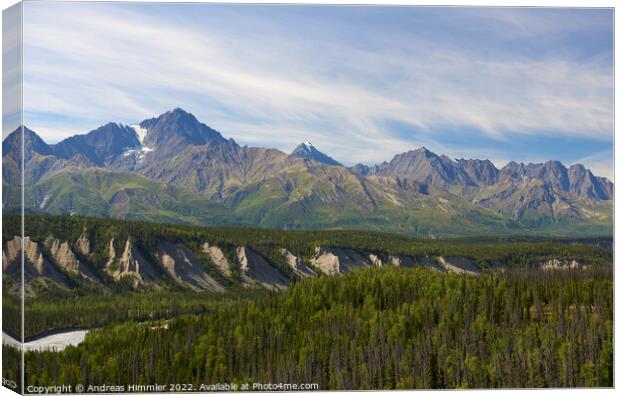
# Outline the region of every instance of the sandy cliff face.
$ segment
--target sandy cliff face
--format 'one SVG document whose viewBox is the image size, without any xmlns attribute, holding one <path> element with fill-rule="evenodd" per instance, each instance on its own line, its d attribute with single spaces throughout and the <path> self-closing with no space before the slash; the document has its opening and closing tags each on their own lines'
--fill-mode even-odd
<svg viewBox="0 0 620 396">
<path fill-rule="evenodd" d="M 74 247 L 76 251 L 77 252 L 85 256 L 87 256 L 91 254 L 90 242 L 88 238 L 84 236 L 82 236 L 75 242 Z"/>
<path fill-rule="evenodd" d="M 568 269 L 576 269 L 581 267 L 580 263 L 575 260 L 567 260 L 551 259 L 541 263 L 541 268 L 545 270 Z"/>
<path fill-rule="evenodd" d="M 39 245 L 26 236 L 23 240 L 24 258 L 26 262 L 25 270 L 28 274 L 28 264 L 33 268 L 36 275 L 43 275 L 50 266 L 50 264 L 44 257 L 40 249 Z M 15 260 L 19 260 L 21 245 L 20 247 L 21 239 L 22 238 L 16 237 L 8 244 L 13 245 L 9 249 L 11 256 L 10 262 L 14 262 Z"/>
<path fill-rule="evenodd" d="M 330 248 L 316 247 L 314 256 L 310 261 L 312 265 L 320 269 L 325 273 L 330 275 L 348 272 L 356 268 L 367 267 L 373 265 L 369 259 L 353 249 L 339 248 Z"/>
<path fill-rule="evenodd" d="M 208 255 L 213 263 L 224 276 L 231 277 L 231 266 L 223 251 L 218 247 L 205 242 L 202 246 L 203 252 Z"/>
<path fill-rule="evenodd" d="M 23 240 L 18 236 L 3 242 L 3 271 L 13 282 L 21 279 L 22 244 L 25 261 L 24 272 L 27 287 L 33 291 L 42 286 L 60 286 L 77 289 L 82 285 L 106 291 L 117 290 L 109 284 L 114 280 L 124 282 L 128 281 L 137 289 L 151 289 L 178 285 L 198 291 L 224 292 L 227 288 L 244 287 L 264 287 L 270 289 L 284 289 L 298 278 L 314 277 L 320 274 L 333 275 L 342 274 L 361 268 L 391 266 L 409 268 L 422 267 L 440 271 L 473 276 L 480 272 L 474 260 L 463 256 L 412 256 L 344 247 L 316 246 L 313 256 L 297 256 L 284 244 L 277 246 L 260 246 L 255 249 L 245 246 L 221 245 L 221 247 L 205 242 L 198 246 L 195 239 L 187 240 L 176 238 L 169 240 L 163 235 L 157 239 L 141 240 L 134 236 L 120 240 L 92 240 L 83 235 L 73 243 L 50 234 L 46 239 L 37 242 L 27 237 Z M 538 257 L 530 262 L 546 270 L 581 268 L 584 264 L 588 265 L 587 259 L 577 256 L 576 260 L 550 256 L 543 261 Z M 485 268 L 501 269 L 502 263 L 498 262 L 491 265 L 485 262 Z M 8 289 L 11 294 L 21 293 L 21 289 L 10 284 Z M 154 240 L 158 241 L 153 250 L 144 250 Z"/>
<path fill-rule="evenodd" d="M 326 274 L 331 275 L 337 274 L 341 273 L 340 261 L 339 257 L 331 252 L 320 247 L 317 247 L 315 251 L 315 255 L 310 261 L 312 265 L 319 269 Z"/>
<path fill-rule="evenodd" d="M 237 248 L 236 253 L 244 283 L 251 284 L 255 281 L 267 288 L 272 289 L 282 289 L 287 287 L 290 282 L 286 277 L 270 264 L 261 256 L 247 247 L 242 246 Z"/>
<path fill-rule="evenodd" d="M 384 265 L 384 263 L 381 257 L 378 255 L 371 253 L 369 255 L 368 253 L 368 258 L 372 265 L 375 266 L 379 266 L 379 267 Z"/>
<path fill-rule="evenodd" d="M 313 277 L 317 276 L 316 272 L 308 266 L 298 257 L 292 254 L 289 250 L 282 248 L 280 251 L 283 257 L 296 275 L 300 277 Z"/>
<path fill-rule="evenodd" d="M 129 239 L 125 243 L 124 250 L 120 257 L 116 257 L 116 253 L 113 244 L 113 240 L 110 241 L 108 250 L 109 252 L 109 259 L 106 268 L 107 272 L 117 280 L 124 277 L 132 277 L 134 287 L 141 285 L 146 280 L 155 279 L 156 273 L 149 262 L 145 259 L 141 252 L 135 247 Z"/>
<path fill-rule="evenodd" d="M 389 254 L 383 261 L 383 265 L 388 265 L 397 267 L 410 268 L 424 267 L 443 272 L 444 268 L 440 267 L 434 259 L 430 257 L 414 257 L 403 255 L 393 255 Z"/>
<path fill-rule="evenodd" d="M 451 272 L 461 274 L 476 274 L 480 272 L 475 265 L 468 259 L 463 257 L 425 257 L 421 258 L 402 255 L 383 255 L 372 253 L 368 254 L 351 249 L 337 248 L 328 247 L 330 248 L 317 247 L 314 256 L 310 261 L 312 265 L 318 268 L 326 274 L 331 275 L 345 273 L 357 268 L 372 266 L 391 266 L 411 268 L 420 267 L 428 268 L 439 271 Z"/>
<path fill-rule="evenodd" d="M 38 243 L 31 240 L 28 236 L 23 239 L 24 257 L 24 275 L 27 280 L 32 278 L 45 277 L 50 279 L 62 285 L 68 285 L 68 280 L 43 254 Z M 18 235 L 12 240 L 7 242 L 5 250 L 3 252 L 3 271 L 13 275 L 19 277 L 21 273 L 21 248 L 22 240 Z"/>
<path fill-rule="evenodd" d="M 50 236 L 44 242 L 45 247 L 49 250 L 53 258 L 58 266 L 65 269 L 66 271 L 77 274 L 80 272 L 80 263 L 73 252 L 70 248 L 68 242 L 62 242 Z"/>
<path fill-rule="evenodd" d="M 388 259 L 390 265 L 398 267 L 405 267 L 412 268 L 418 266 L 418 263 L 414 262 L 412 258 L 408 256 L 390 255 Z"/>
<path fill-rule="evenodd" d="M 7 272 L 7 270 L 15 260 L 17 260 L 20 254 L 21 244 L 21 237 L 15 236 L 14 240 L 7 241 L 6 245 L 3 249 L 3 271 Z"/>
<path fill-rule="evenodd" d="M 158 262 L 175 281 L 183 286 L 189 287 L 195 290 L 207 290 L 220 292 L 224 292 L 224 287 L 205 272 L 202 265 L 196 256 L 188 249 L 180 244 L 174 244 L 166 242 L 162 242 L 155 253 L 155 257 Z"/>
<path fill-rule="evenodd" d="M 106 272 L 111 275 L 115 270 L 116 262 L 116 252 L 114 246 L 114 238 L 113 238 L 108 242 L 107 253 L 108 257 L 108 261 L 106 263 L 105 268 Z"/>
<path fill-rule="evenodd" d="M 480 272 L 475 265 L 468 259 L 464 257 L 444 257 L 440 256 L 436 259 L 438 263 L 445 271 L 460 274 L 477 274 Z"/>
</svg>

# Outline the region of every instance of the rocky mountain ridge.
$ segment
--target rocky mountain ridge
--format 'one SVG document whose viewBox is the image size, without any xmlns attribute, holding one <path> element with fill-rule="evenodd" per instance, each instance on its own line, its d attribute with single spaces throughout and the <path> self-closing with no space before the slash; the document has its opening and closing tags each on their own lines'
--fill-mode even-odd
<svg viewBox="0 0 620 396">
<path fill-rule="evenodd" d="M 601 200 L 609 200 L 613 198 L 613 184 L 605 178 L 595 176 L 581 164 L 575 164 L 567 168 L 559 161 L 551 160 L 544 163 L 531 163 L 527 164 L 511 162 L 499 170 L 490 160 L 468 159 L 460 159 L 454 160 L 446 156 L 440 156 L 424 147 L 397 155 L 390 161 L 370 167 L 362 164 L 356 165 L 350 169 L 356 173 L 366 176 L 372 175 L 411 178 L 422 183 L 443 188 L 460 187 L 475 187 L 482 188 L 498 184 L 501 185 L 518 183 L 523 181 L 540 180 L 555 190 L 573 193 L 580 197 Z"/>
<path fill-rule="evenodd" d="M 348 169 L 310 144 L 302 144 L 289 155 L 276 149 L 241 146 L 196 119 L 193 115 L 178 108 L 132 126 L 110 123 L 84 135 L 77 135 L 49 146 L 31 130 L 24 128 L 25 158 L 26 203 L 34 210 L 57 214 L 77 214 L 201 224 L 252 225 L 281 229 L 300 228 L 367 228 L 433 237 L 475 234 L 560 230 L 567 226 L 577 233 L 605 233 L 610 230 L 613 184 L 607 179 L 595 176 L 581 164 L 567 168 L 556 160 L 540 164 L 519 164 L 513 161 L 500 170 L 487 160 L 451 158 L 437 155 L 424 147 L 397 155 L 390 161 L 375 166 L 357 165 Z M 16 131 L 3 141 L 3 202 L 7 208 L 20 199 L 16 187 L 20 179 L 20 134 Z"/>
</svg>

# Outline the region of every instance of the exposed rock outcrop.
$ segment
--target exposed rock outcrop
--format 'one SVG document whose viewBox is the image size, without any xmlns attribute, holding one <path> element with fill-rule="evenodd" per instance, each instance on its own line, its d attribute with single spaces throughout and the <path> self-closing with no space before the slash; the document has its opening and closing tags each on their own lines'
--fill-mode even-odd
<svg viewBox="0 0 620 396">
<path fill-rule="evenodd" d="M 108 272 L 110 272 L 110 268 L 113 267 L 114 263 L 116 259 L 116 252 L 114 246 L 114 238 L 113 238 L 109 241 L 108 246 L 108 260 L 105 267 Z"/>
<path fill-rule="evenodd" d="M 372 265 L 377 266 L 383 266 L 384 264 L 384 263 L 380 256 L 376 255 L 377 254 L 370 253 L 368 256 L 368 258 Z"/>
<path fill-rule="evenodd" d="M 389 264 L 393 266 L 407 268 L 412 268 L 423 267 L 432 269 L 438 271 L 442 271 L 446 270 L 442 267 L 440 267 L 434 259 L 430 257 L 414 257 L 402 255 L 389 255 L 388 260 Z"/>
<path fill-rule="evenodd" d="M 26 273 L 31 272 L 32 276 L 42 275 L 45 271 L 45 267 L 50 265 L 44 257 L 37 243 L 33 241 L 28 237 L 25 237 L 23 241 L 24 256 Z M 6 247 L 3 253 L 3 270 L 7 272 L 12 272 L 10 267 L 17 267 L 18 272 L 21 259 L 22 238 L 16 235 L 13 240 L 7 242 Z M 33 271 L 28 271 L 29 268 Z"/>
<path fill-rule="evenodd" d="M 49 250 L 54 260 L 58 266 L 69 272 L 77 274 L 80 273 L 80 263 L 73 252 L 70 248 L 68 242 L 62 242 L 51 236 L 44 241 L 45 247 Z"/>
<path fill-rule="evenodd" d="M 184 286 L 190 287 L 195 290 L 207 290 L 220 292 L 224 292 L 224 287 L 210 276 L 205 273 L 199 260 L 191 251 L 181 244 L 175 244 L 164 242 L 159 245 L 155 255 L 156 260 L 176 282 Z"/>
<path fill-rule="evenodd" d="M 9 267 L 10 267 L 12 262 L 17 259 L 18 255 L 20 254 L 21 244 L 21 237 L 15 236 L 13 240 L 7 241 L 5 246 L 3 246 L 2 256 L 3 264 L 3 272 L 6 272 Z"/>
<path fill-rule="evenodd" d="M 290 281 L 275 268 L 270 264 L 261 256 L 247 247 L 242 246 L 237 248 L 236 252 L 238 261 L 240 265 L 242 280 L 247 284 L 252 284 L 256 281 L 265 287 L 271 289 L 282 289 L 287 287 Z"/>
<path fill-rule="evenodd" d="M 389 260 L 389 264 L 396 267 L 403 267 L 412 268 L 417 266 L 416 264 L 410 256 L 390 255 L 388 259 Z"/>
<path fill-rule="evenodd" d="M 209 256 L 212 262 L 220 271 L 224 275 L 228 277 L 231 276 L 231 268 L 230 264 L 223 251 L 218 247 L 214 245 L 210 245 L 207 241 L 202 246 L 203 252 Z"/>
<path fill-rule="evenodd" d="M 90 241 L 87 237 L 83 236 L 81 236 L 75 243 L 74 247 L 76 251 L 77 252 L 85 256 L 89 256 L 91 252 Z"/>
<path fill-rule="evenodd" d="M 116 256 L 113 244 L 113 240 L 110 241 L 109 250 L 110 257 L 106 269 L 116 280 L 127 276 L 133 278 L 133 285 L 136 287 L 148 279 L 153 279 L 156 275 L 154 270 L 148 261 L 144 257 L 140 251 L 135 247 L 129 239 L 128 239 L 125 244 L 124 250 L 120 258 L 116 258 Z"/>
<path fill-rule="evenodd" d="M 353 249 L 339 248 L 330 248 L 316 247 L 314 256 L 310 261 L 312 265 L 320 269 L 326 274 L 330 275 L 348 272 L 356 268 L 367 267 L 371 266 L 371 261 Z"/>
<path fill-rule="evenodd" d="M 296 275 L 300 277 L 313 277 L 317 276 L 316 272 L 308 266 L 298 257 L 292 254 L 289 250 L 283 248 L 280 250 L 284 258 L 291 268 Z"/>
<path fill-rule="evenodd" d="M 444 257 L 440 256 L 436 258 L 438 263 L 445 271 L 460 274 L 478 274 L 479 272 L 478 268 L 468 259 L 464 257 Z"/>
<path fill-rule="evenodd" d="M 403 255 L 399 255 L 372 253 L 366 254 L 353 249 L 339 248 L 327 248 L 317 247 L 314 256 L 310 261 L 312 265 L 320 269 L 326 274 L 330 275 L 348 272 L 356 268 L 374 266 L 390 266 L 410 268 L 421 267 L 429 268 L 438 271 L 443 271 L 457 273 L 466 273 L 475 274 L 479 272 L 476 266 L 469 259 L 462 257 L 435 258 L 429 257 L 414 257 Z"/>
<path fill-rule="evenodd" d="M 567 260 L 551 259 L 541 263 L 541 268 L 544 270 L 568 269 L 576 269 L 581 267 L 580 263 L 575 260 Z"/>
<path fill-rule="evenodd" d="M 27 280 L 32 278 L 45 277 L 63 285 L 68 285 L 68 280 L 65 275 L 60 272 L 43 254 L 38 243 L 31 240 L 28 236 L 23 239 L 24 257 L 24 275 Z M 21 273 L 21 250 L 22 238 L 16 235 L 13 240 L 7 242 L 3 254 L 3 271 L 13 276 L 20 277 Z"/>
</svg>

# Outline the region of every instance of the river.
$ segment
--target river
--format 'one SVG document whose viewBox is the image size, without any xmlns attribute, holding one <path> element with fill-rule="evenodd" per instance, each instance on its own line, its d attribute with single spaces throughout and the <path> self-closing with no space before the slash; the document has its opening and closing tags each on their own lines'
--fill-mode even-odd
<svg viewBox="0 0 620 396">
<path fill-rule="evenodd" d="M 68 330 L 66 331 L 58 332 L 34 338 L 24 344 L 26 351 L 43 351 L 47 350 L 60 351 L 64 350 L 67 346 L 72 345 L 74 346 L 80 344 L 84 339 L 89 330 Z M 3 332 L 2 336 L 3 340 L 3 344 L 7 344 L 19 348 L 20 344 L 18 340 L 11 336 Z"/>
</svg>

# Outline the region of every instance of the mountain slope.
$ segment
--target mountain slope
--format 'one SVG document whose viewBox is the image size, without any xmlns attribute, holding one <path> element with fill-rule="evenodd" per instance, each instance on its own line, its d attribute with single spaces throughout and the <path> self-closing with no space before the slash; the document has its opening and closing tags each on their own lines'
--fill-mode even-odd
<svg viewBox="0 0 620 396">
<path fill-rule="evenodd" d="M 238 225 L 251 224 L 244 221 L 222 205 L 199 197 L 138 174 L 114 172 L 97 168 L 66 171 L 45 179 L 26 189 L 26 201 L 30 203 L 34 210 L 57 214 L 85 214 L 118 218 L 192 224 L 233 224 Z"/>
<path fill-rule="evenodd" d="M 52 146 L 51 146 L 53 154 L 58 158 L 69 159 L 78 154 L 88 159 L 98 166 L 103 166 L 108 165 L 117 157 L 127 150 L 140 147 L 140 143 L 133 128 L 119 124 L 113 123 L 109 123 L 84 135 L 77 135 L 66 139 Z"/>
</svg>

